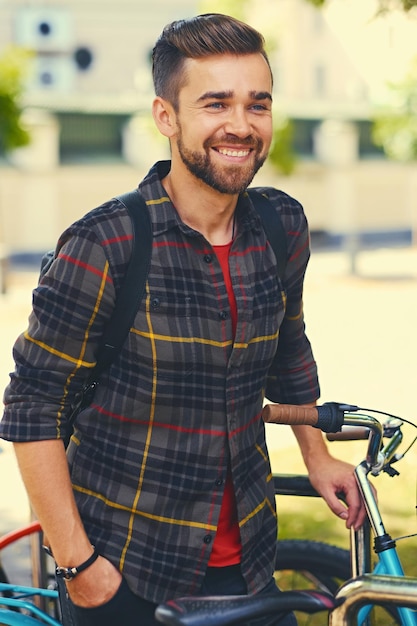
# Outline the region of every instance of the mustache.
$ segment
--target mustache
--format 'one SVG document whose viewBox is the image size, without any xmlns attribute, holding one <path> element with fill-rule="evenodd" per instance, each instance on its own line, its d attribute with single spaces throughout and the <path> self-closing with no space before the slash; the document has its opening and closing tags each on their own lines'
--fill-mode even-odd
<svg viewBox="0 0 417 626">
<path fill-rule="evenodd" d="M 204 143 L 204 148 L 209 148 L 215 145 L 224 143 L 230 146 L 236 145 L 237 146 L 244 146 L 252 148 L 256 150 L 262 149 L 263 142 L 258 138 L 251 136 L 244 138 L 239 138 L 232 134 L 228 134 L 216 139 L 207 139 Z"/>
</svg>

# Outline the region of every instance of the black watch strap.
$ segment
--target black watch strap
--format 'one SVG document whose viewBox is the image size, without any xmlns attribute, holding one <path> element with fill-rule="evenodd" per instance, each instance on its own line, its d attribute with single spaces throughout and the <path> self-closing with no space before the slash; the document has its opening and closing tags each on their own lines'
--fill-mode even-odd
<svg viewBox="0 0 417 626">
<path fill-rule="evenodd" d="M 93 554 L 85 561 L 81 565 L 74 567 L 64 567 L 56 566 L 55 573 L 57 577 L 62 578 L 66 580 L 71 580 L 80 573 L 86 569 L 96 561 L 99 555 L 95 547 L 93 545 Z"/>
</svg>

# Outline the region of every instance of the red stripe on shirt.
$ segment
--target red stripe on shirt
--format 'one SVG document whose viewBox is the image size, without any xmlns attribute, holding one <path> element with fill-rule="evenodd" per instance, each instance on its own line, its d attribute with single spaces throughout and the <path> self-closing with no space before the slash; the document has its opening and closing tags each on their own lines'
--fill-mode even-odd
<svg viewBox="0 0 417 626">
<path fill-rule="evenodd" d="M 58 257 L 73 265 L 80 267 L 102 278 L 105 278 L 106 282 L 113 283 L 112 279 L 101 270 L 96 267 L 90 265 L 80 261 L 76 258 L 72 257 L 59 252 Z"/>
</svg>

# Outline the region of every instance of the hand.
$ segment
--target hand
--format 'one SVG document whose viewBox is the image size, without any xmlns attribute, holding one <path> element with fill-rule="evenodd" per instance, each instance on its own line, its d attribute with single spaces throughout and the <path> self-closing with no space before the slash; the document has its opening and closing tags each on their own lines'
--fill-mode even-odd
<svg viewBox="0 0 417 626">
<path fill-rule="evenodd" d="M 79 607 L 88 608 L 96 607 L 104 604 L 110 600 L 116 593 L 120 586 L 122 578 L 121 574 L 113 564 L 104 557 L 100 556 L 89 568 L 77 575 L 73 580 L 67 581 L 67 589 L 72 602 Z"/>
<path fill-rule="evenodd" d="M 309 466 L 309 478 L 314 488 L 318 491 L 334 514 L 346 521 L 346 527 L 349 528 L 353 527 L 356 531 L 362 525 L 366 517 L 366 511 L 358 489 L 354 473 L 354 467 L 350 464 L 334 458 L 329 455 L 327 455 Z M 346 501 L 346 505 L 337 497 L 336 493 L 343 493 Z"/>
</svg>

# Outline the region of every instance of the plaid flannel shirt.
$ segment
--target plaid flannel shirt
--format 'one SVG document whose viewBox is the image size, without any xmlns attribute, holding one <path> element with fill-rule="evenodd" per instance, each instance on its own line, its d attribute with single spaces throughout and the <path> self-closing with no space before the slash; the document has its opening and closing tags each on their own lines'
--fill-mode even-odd
<svg viewBox="0 0 417 626">
<path fill-rule="evenodd" d="M 261 412 L 264 396 L 277 402 L 308 403 L 319 397 L 316 367 L 304 327 L 302 307 L 303 279 L 310 251 L 306 219 L 300 204 L 279 190 L 263 189 L 281 215 L 288 237 L 288 262 L 284 282 L 277 277 L 275 258 L 253 206 L 245 193 L 239 199 L 237 210 L 237 232 L 230 253 L 230 268 L 238 315 L 236 334 L 233 340 L 228 298 L 219 262 L 208 241 L 180 220 L 160 181 L 169 169 L 168 161 L 155 165 L 139 186 L 150 211 L 153 230 L 152 259 L 144 297 L 124 347 L 113 365 L 104 373 L 92 404 L 79 415 L 68 455 L 76 500 L 90 541 L 121 570 L 135 594 L 157 603 L 176 596 L 199 593 L 217 526 L 228 465 L 231 470 L 236 495 L 242 546 L 242 571 L 251 594 L 268 584 L 274 568 L 276 520 L 274 491 Z M 68 405 L 94 365 L 97 347 L 123 277 L 132 246 L 132 229 L 126 209 L 113 199 L 79 219 L 60 237 L 58 257 L 33 293 L 33 308 L 27 330 L 17 339 L 14 349 L 16 367 L 5 393 L 5 412 L 0 427 L 0 436 L 17 442 L 61 437 Z M 198 197 L 189 199 L 194 211 L 199 211 Z"/>
</svg>

